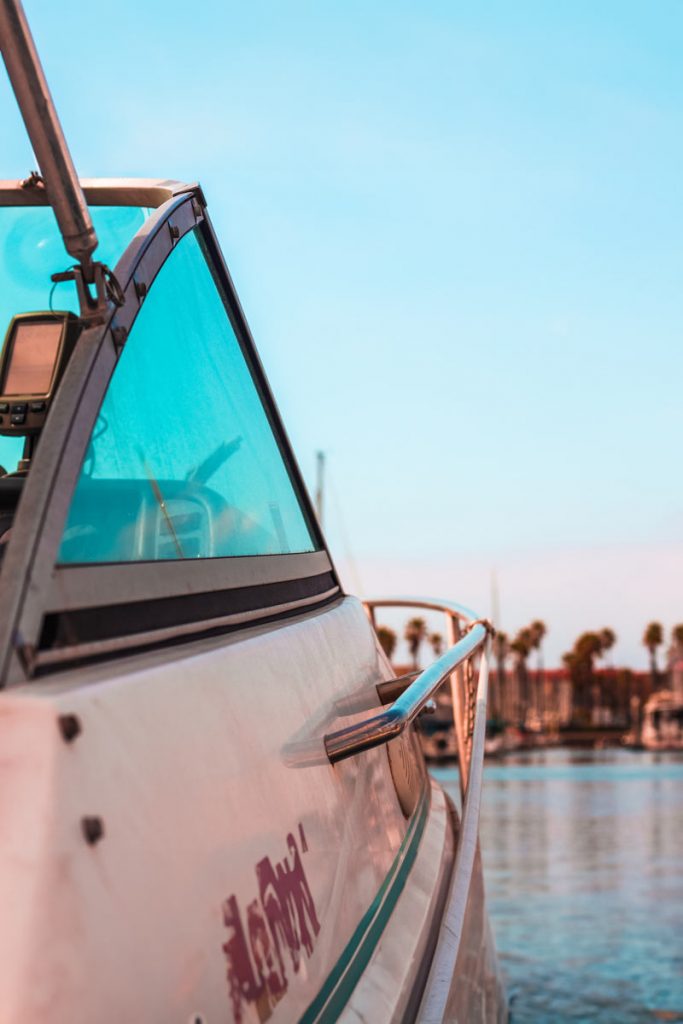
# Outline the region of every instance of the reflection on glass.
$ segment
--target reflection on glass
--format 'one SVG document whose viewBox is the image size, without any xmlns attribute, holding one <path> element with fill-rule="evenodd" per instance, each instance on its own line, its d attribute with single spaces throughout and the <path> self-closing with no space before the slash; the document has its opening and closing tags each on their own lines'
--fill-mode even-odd
<svg viewBox="0 0 683 1024">
<path fill-rule="evenodd" d="M 17 313 L 44 311 L 52 309 L 78 313 L 78 302 L 74 284 L 66 281 L 54 287 L 50 276 L 73 265 L 73 260 L 65 250 L 52 208 L 37 207 L 0 207 L 0 344 L 12 318 Z M 99 242 L 95 258 L 113 267 L 150 212 L 136 207 L 91 207 L 90 211 Z M 15 469 L 22 452 L 23 438 L 0 437 L 0 464 L 10 471 Z"/>
<path fill-rule="evenodd" d="M 192 232 L 181 240 L 157 276 L 133 326 L 106 395 L 74 495 L 58 558 L 61 563 L 161 560 L 273 554 L 313 550 L 313 542 L 269 422 L 198 238 Z"/>
</svg>

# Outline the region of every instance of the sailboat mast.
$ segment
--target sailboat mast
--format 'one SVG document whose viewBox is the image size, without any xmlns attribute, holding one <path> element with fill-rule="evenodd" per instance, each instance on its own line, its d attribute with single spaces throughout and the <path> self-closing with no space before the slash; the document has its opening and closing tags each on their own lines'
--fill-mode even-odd
<svg viewBox="0 0 683 1024">
<path fill-rule="evenodd" d="M 87 282 L 93 281 L 94 273 L 91 257 L 98 241 L 88 209 L 44 74 L 27 19 L 20 0 L 0 0 L 0 49 L 45 185 L 47 196 L 55 214 L 67 252 L 81 265 L 83 277 Z"/>
<path fill-rule="evenodd" d="M 322 529 L 323 524 L 324 502 L 324 482 L 325 460 L 325 453 L 319 450 L 316 454 L 316 481 L 315 504 L 316 512 L 319 523 Z"/>
</svg>

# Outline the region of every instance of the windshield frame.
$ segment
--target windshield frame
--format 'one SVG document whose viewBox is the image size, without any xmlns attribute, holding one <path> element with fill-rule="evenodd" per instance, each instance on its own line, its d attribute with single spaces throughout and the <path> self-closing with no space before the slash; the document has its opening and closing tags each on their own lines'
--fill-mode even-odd
<svg viewBox="0 0 683 1024">
<path fill-rule="evenodd" d="M 100 606 L 103 592 L 122 605 L 132 586 L 137 597 L 150 603 L 176 594 L 189 600 L 208 594 L 211 608 L 226 587 L 233 592 L 228 603 L 238 621 L 293 611 L 339 596 L 340 590 L 336 574 L 221 251 L 205 210 L 204 199 L 198 186 L 161 182 L 93 186 L 85 182 L 85 197 L 114 205 L 117 196 L 122 206 L 168 196 L 139 230 L 114 269 L 126 299 L 119 309 L 112 308 L 106 323 L 84 329 L 63 378 L 21 496 L 16 519 L 0 570 L 0 606 L 5 613 L 0 622 L 0 687 L 24 682 L 36 673 L 66 663 L 132 648 L 183 635 L 182 618 L 142 640 L 131 637 L 125 632 L 96 647 L 81 640 L 65 649 L 51 650 L 50 623 L 57 614 L 67 617 L 78 609 L 94 610 Z M 204 560 L 193 563 L 139 563 L 126 566 L 57 566 L 56 561 L 64 523 L 89 439 L 119 354 L 153 280 L 180 238 L 199 226 L 211 264 L 220 279 L 240 341 L 248 355 L 255 382 L 303 510 L 316 550 L 297 555 L 266 555 Z M 262 602 L 248 612 L 235 603 L 235 593 L 248 581 L 264 586 Z M 206 622 L 193 612 L 197 632 Z M 230 581 L 228 563 L 240 563 Z M 0 202 L 2 206 L 5 182 L 0 184 Z M 223 621 L 222 626 L 229 629 L 235 623 Z"/>
<path fill-rule="evenodd" d="M 200 186 L 169 179 L 109 178 L 86 179 L 79 180 L 89 206 L 137 206 L 157 209 L 173 198 L 190 191 L 199 196 L 203 203 Z M 44 185 L 34 183 L 36 179 L 28 178 L 23 181 L 13 180 L 0 180 L 0 207 L 15 206 L 50 206 Z"/>
</svg>

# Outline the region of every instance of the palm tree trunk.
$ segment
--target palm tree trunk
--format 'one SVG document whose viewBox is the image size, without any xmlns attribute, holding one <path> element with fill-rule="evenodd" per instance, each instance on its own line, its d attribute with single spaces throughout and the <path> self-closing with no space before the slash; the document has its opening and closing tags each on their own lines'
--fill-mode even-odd
<svg viewBox="0 0 683 1024">
<path fill-rule="evenodd" d="M 497 668 L 498 692 L 498 718 L 506 718 L 505 707 L 505 675 L 504 660 L 502 659 L 498 659 Z"/>
<path fill-rule="evenodd" d="M 517 716 L 520 724 L 524 724 L 526 720 L 526 715 L 528 707 L 529 696 L 528 689 L 528 674 L 525 662 L 520 659 L 517 666 L 519 694 L 519 704 Z"/>
</svg>

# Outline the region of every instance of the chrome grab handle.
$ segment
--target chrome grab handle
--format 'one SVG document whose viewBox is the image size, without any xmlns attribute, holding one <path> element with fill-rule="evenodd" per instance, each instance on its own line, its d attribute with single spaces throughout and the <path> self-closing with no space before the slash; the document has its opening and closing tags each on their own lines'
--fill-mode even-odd
<svg viewBox="0 0 683 1024">
<path fill-rule="evenodd" d="M 420 674 L 419 669 L 401 676 L 379 682 L 376 687 L 379 698 L 382 705 L 390 705 L 401 695 L 405 692 L 409 684 L 413 682 Z"/>
<path fill-rule="evenodd" d="M 365 720 L 348 727 L 325 735 L 324 742 L 327 755 L 332 764 L 365 750 L 384 744 L 400 735 L 433 697 L 440 687 L 459 666 L 485 645 L 491 629 L 490 624 L 458 605 L 448 602 L 438 602 L 425 599 L 401 598 L 365 602 L 372 621 L 372 613 L 376 606 L 417 607 L 444 612 L 461 623 L 467 631 L 445 653 L 420 674 L 388 708 Z"/>
</svg>

